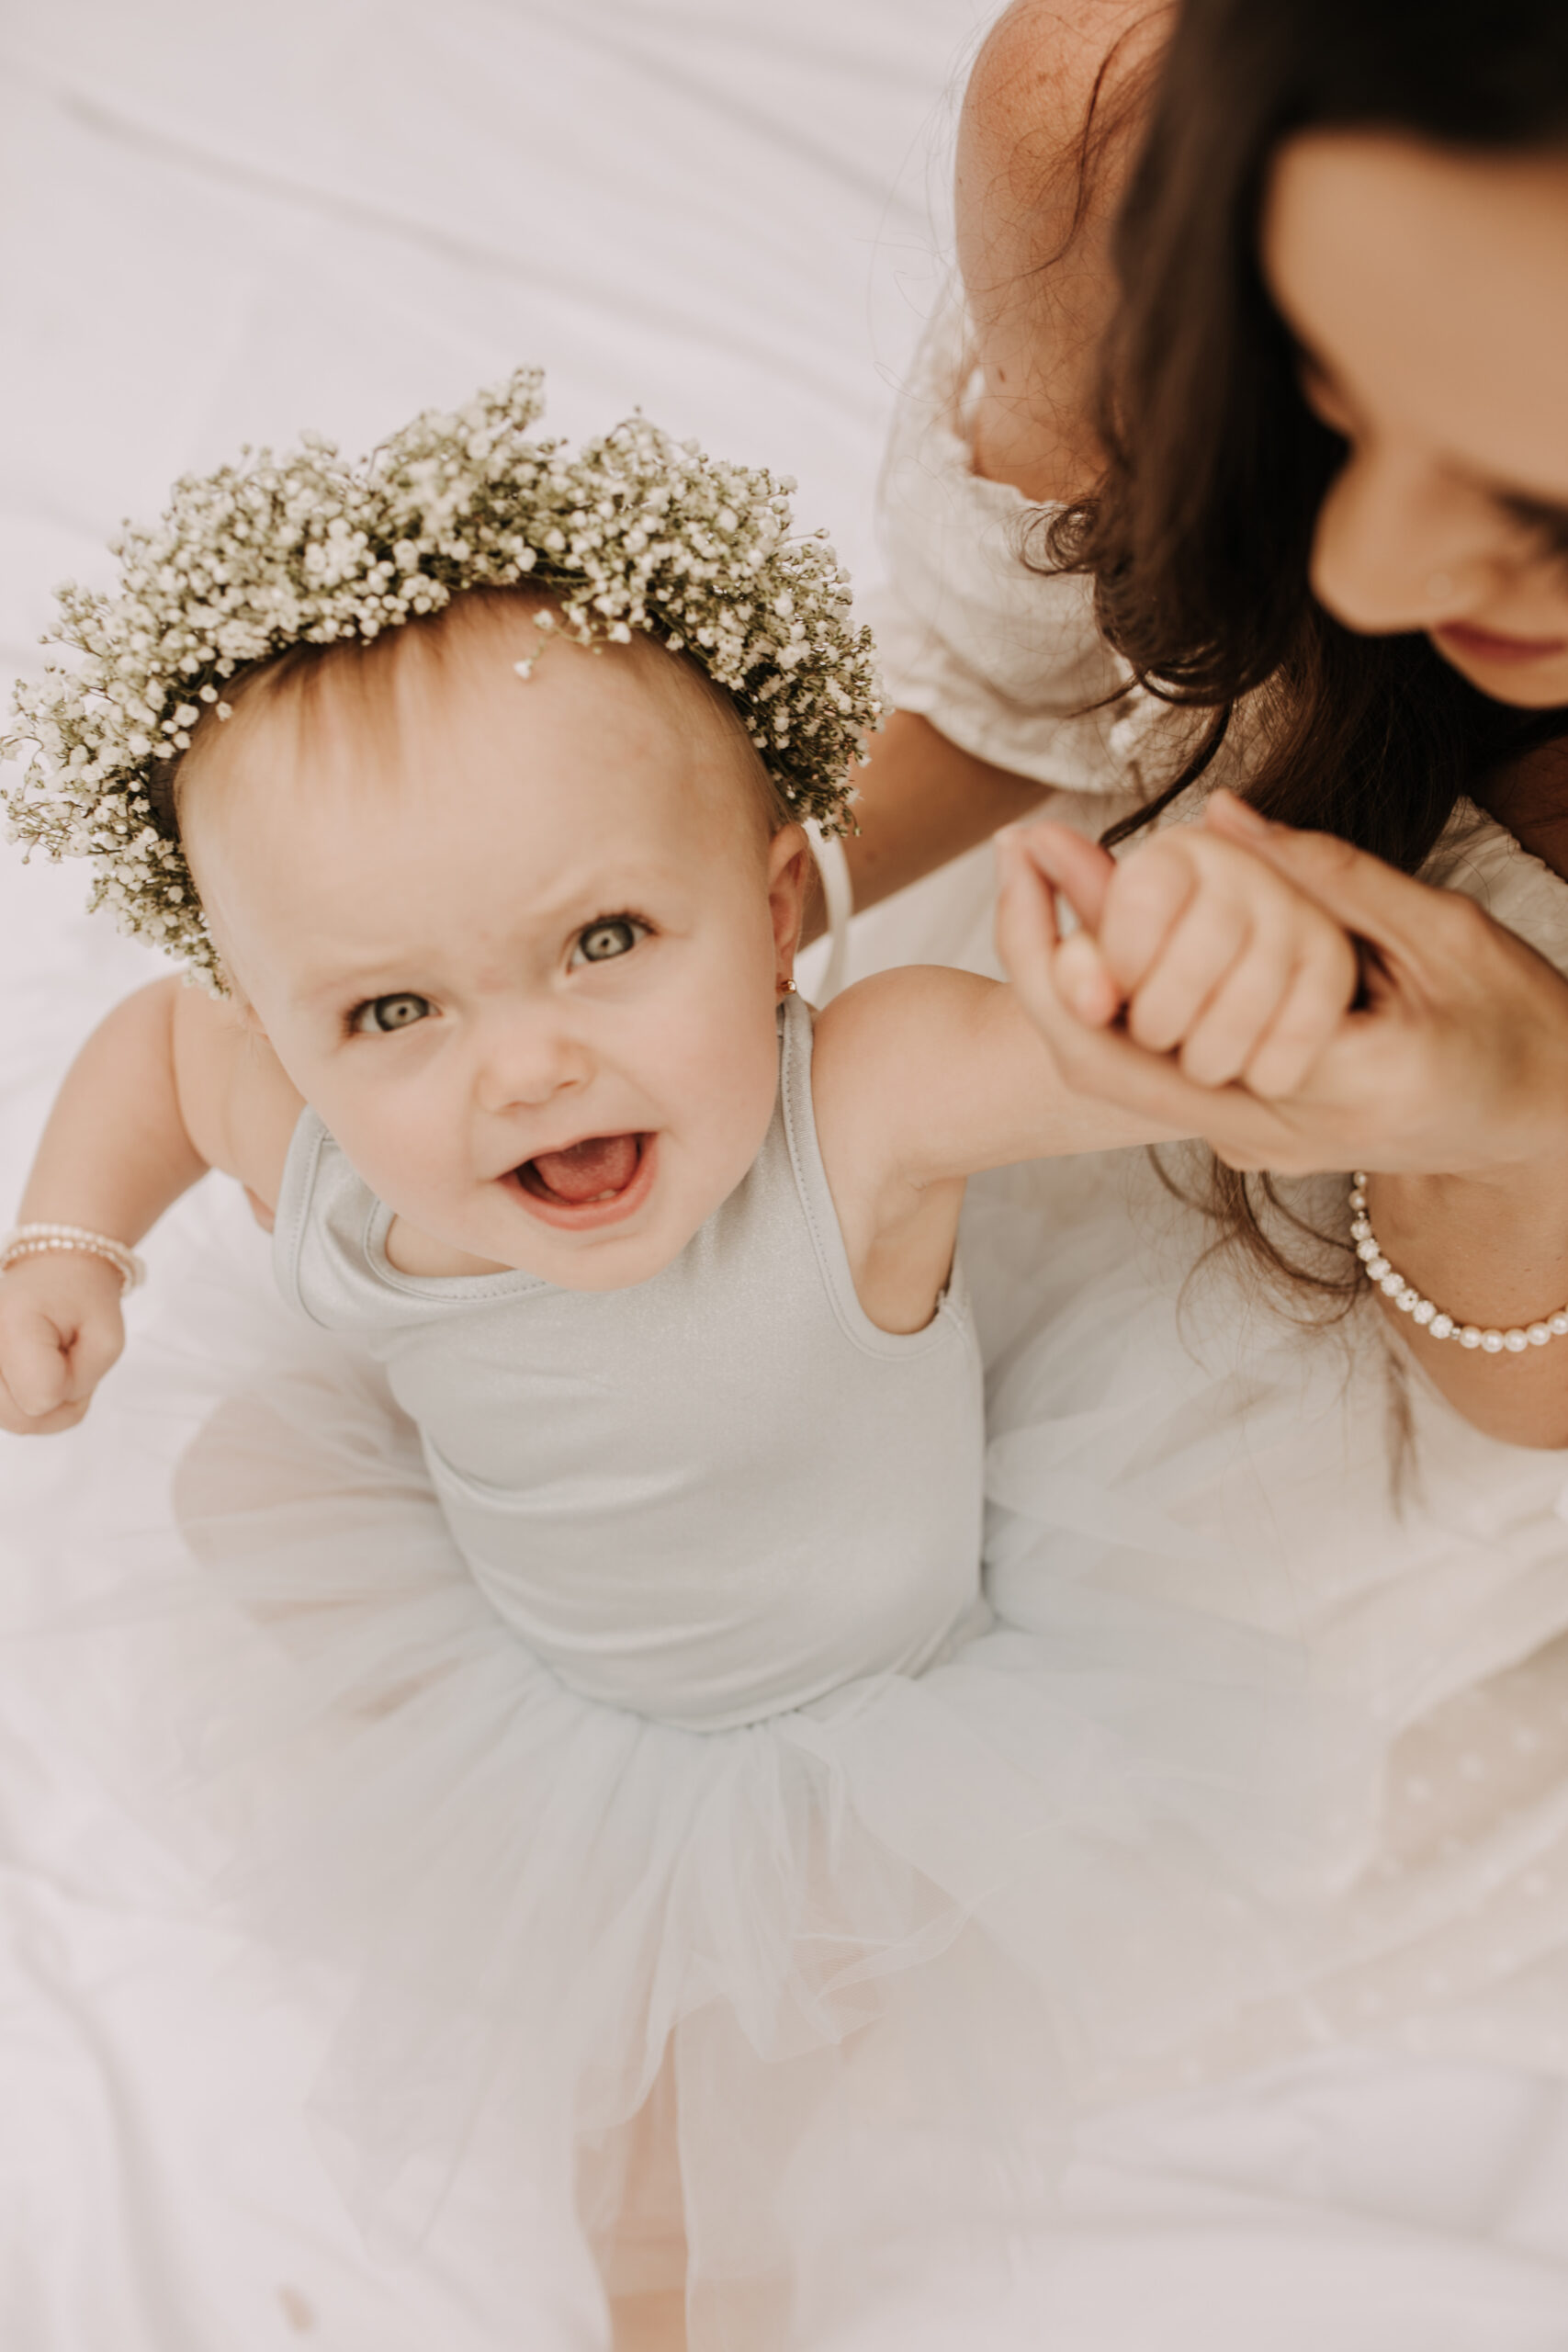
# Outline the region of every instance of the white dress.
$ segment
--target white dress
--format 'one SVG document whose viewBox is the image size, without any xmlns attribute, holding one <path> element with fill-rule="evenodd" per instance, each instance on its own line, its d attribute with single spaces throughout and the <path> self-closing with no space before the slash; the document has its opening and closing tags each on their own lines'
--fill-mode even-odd
<svg viewBox="0 0 1568 2352">
<path fill-rule="evenodd" d="M 290 1150 L 272 1251 L 288 1321 L 259 1321 L 217 1250 L 157 1293 L 127 1382 L 84 1429 L 73 1488 L 26 1538 L 40 1591 L 107 1581 L 111 1600 L 88 1620 L 113 1668 L 95 1675 L 79 1629 L 62 1632 L 57 1696 L 128 1792 L 191 1850 L 235 1917 L 336 2016 L 315 2103 L 320 2131 L 375 2245 L 417 2241 L 464 2165 L 520 2183 L 559 2233 L 586 2233 L 614 2289 L 675 2285 L 686 2261 L 693 2352 L 820 2352 L 891 2289 L 940 2274 L 963 2305 L 1003 2293 L 1014 2254 L 1053 2211 L 1072 2108 L 1222 2033 L 1244 2003 L 1292 1997 L 1314 1968 L 1314 1891 L 1333 1852 L 1324 1835 L 1357 1725 L 1312 1692 L 1296 1635 L 1135 1605 L 1126 1622 L 1039 1597 L 1005 1623 L 981 1595 L 982 1377 L 962 1261 L 925 1331 L 890 1337 L 859 1308 L 814 1134 L 807 1007 L 783 1010 L 779 1107 L 753 1170 L 668 1270 L 626 1293 L 566 1294 L 523 1273 L 439 1282 L 399 1274 L 382 1249 L 389 1216 L 309 1112 Z"/>
<path fill-rule="evenodd" d="M 987 1594 L 1004 1620 L 1041 1632 L 1065 1624 L 1124 1644 L 1165 1621 L 1249 1626 L 1296 1643 L 1316 1690 L 1348 1702 L 1371 1731 L 1359 1788 L 1345 1792 L 1321 1922 L 1328 1962 L 1307 2000 L 1255 2007 L 1180 2064 L 1183 2080 L 1332 2038 L 1360 2036 L 1568 2070 L 1568 1455 L 1510 1447 L 1478 1434 L 1446 1404 L 1365 1298 L 1338 1332 L 1303 1331 L 1222 1261 L 1195 1272 L 1211 1232 L 1160 1185 L 1147 1154 L 1129 1153 L 1000 1173 L 972 1184 L 964 1231 L 989 1372 Z M 882 516 L 892 578 L 874 613 L 893 702 L 925 715 L 952 741 L 1052 790 L 1052 812 L 1093 831 L 1140 800 L 1168 762 L 1159 707 L 1145 696 L 1081 718 L 1084 696 L 1110 693 L 1127 674 L 1095 632 L 1086 581 L 1031 574 L 1020 554 L 1034 518 L 1019 493 L 973 475 L 963 423 L 969 373 L 961 320 L 948 319 L 903 398 L 884 475 Z M 1461 803 L 1427 865 L 1426 878 L 1461 889 L 1568 971 L 1568 887 L 1478 809 Z M 990 964 L 988 862 L 974 859 L 864 917 L 858 968 L 914 957 Z M 1303 1190 L 1325 1229 L 1344 1229 L 1344 1186 L 1338 1179 Z"/>
</svg>

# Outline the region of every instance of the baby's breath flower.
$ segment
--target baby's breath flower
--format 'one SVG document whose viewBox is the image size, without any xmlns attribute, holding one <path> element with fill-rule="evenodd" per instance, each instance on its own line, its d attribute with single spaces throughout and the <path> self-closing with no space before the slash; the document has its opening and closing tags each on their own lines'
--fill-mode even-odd
<svg viewBox="0 0 1568 2352">
<path fill-rule="evenodd" d="M 558 596 L 564 634 L 628 643 L 635 628 L 698 661 L 731 697 L 790 808 L 843 831 L 853 764 L 881 713 L 869 631 L 852 627 L 845 577 L 823 535 L 791 536 L 790 479 L 711 458 L 636 416 L 570 457 L 559 442 L 526 438 L 542 410 L 541 372 L 525 368 L 454 414 L 424 413 L 356 468 L 315 433 L 286 459 L 244 447 L 239 466 L 180 479 L 159 526 L 126 527 L 111 545 L 122 569 L 116 596 L 64 583 L 53 640 L 75 649 L 76 663 L 46 662 L 41 681 L 15 689 L 15 724 L 0 746 L 23 770 L 5 801 L 10 836 L 52 858 L 88 856 L 96 869 L 89 904 L 107 906 L 121 928 L 153 940 L 212 988 L 220 985 L 212 943 L 178 842 L 158 829 L 157 770 L 187 746 L 203 707 L 231 718 L 221 687 L 298 643 L 371 639 L 471 589 L 530 581 Z"/>
</svg>

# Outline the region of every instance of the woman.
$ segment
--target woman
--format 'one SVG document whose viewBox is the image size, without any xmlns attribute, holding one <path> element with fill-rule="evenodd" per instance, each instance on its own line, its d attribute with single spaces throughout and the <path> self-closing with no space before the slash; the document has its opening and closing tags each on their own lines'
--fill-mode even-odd
<svg viewBox="0 0 1568 2352">
<path fill-rule="evenodd" d="M 1525 6 L 1489 34 L 1494 82 L 1478 79 L 1461 12 L 1419 10 L 1419 40 L 1401 41 L 1401 9 L 1345 13 L 1213 5 L 1190 7 L 1164 62 L 1165 11 L 1091 6 L 1070 27 L 1027 4 L 1008 12 L 978 62 L 966 105 L 959 163 L 960 241 L 981 384 L 966 413 L 976 473 L 1045 502 L 1085 498 L 1108 454 L 1094 426 L 1093 357 L 1115 300 L 1105 232 L 1130 134 L 1147 118 L 1150 132 L 1120 237 L 1124 289 L 1101 397 L 1112 467 L 1105 497 L 1067 509 L 1046 552 L 1097 571 L 1100 616 L 1119 650 L 1216 718 L 1269 681 L 1271 738 L 1250 757 L 1250 797 L 1277 815 L 1332 831 L 1413 868 L 1430 852 L 1460 791 L 1470 790 L 1549 865 L 1568 862 L 1568 825 L 1554 816 L 1568 786 L 1568 442 L 1564 439 L 1568 59 L 1561 11 Z M 1204 1130 L 1275 1168 L 1369 1157 L 1421 1180 L 1379 1187 L 1380 1230 L 1401 1266 L 1489 1324 L 1541 1312 L 1541 1289 L 1568 1292 L 1568 1212 L 1555 1178 L 1562 1139 L 1539 1126 L 1568 1002 L 1450 902 L 1416 899 L 1363 868 L 1344 910 L 1362 933 L 1399 920 L 1454 938 L 1468 966 L 1497 951 L 1533 1010 L 1548 1061 L 1513 1091 L 1536 1125 L 1528 1138 L 1498 1126 L 1498 1090 L 1523 1075 L 1499 1046 L 1509 981 L 1472 989 L 1483 1025 L 1436 1052 L 1435 1023 L 1396 1057 L 1407 1133 L 1346 1120 L 1286 1147 L 1279 1123 Z M 871 772 L 853 860 L 863 904 L 1032 803 L 1033 791 L 994 758 L 981 766 L 906 711 Z M 1568 1442 L 1568 1386 L 1545 1355 L 1496 1366 L 1417 1339 L 1427 1369 L 1471 1419 L 1518 1442 Z M 1078 647 L 1057 689 L 1116 690 L 1116 668 Z M 915 708 L 955 698 L 916 649 Z M 1065 783 L 1089 779 L 1057 727 L 1045 758 Z M 958 745 L 993 745 L 959 684 Z M 1452 1054 L 1475 1056 L 1480 1093 L 1456 1087 Z M 1268 173 L 1276 131 L 1292 116 L 1305 127 Z M 1474 1164 L 1477 1123 L 1491 1139 L 1472 1185 L 1451 1181 Z M 1081 1065 L 1086 1082 L 1111 1083 L 1104 1054 Z M 1177 1117 L 1201 1108 L 1167 1087 Z M 1395 636 L 1371 649 L 1348 632 Z"/>
<path fill-rule="evenodd" d="M 1053 792 L 1052 815 L 1005 862 L 1004 942 L 1057 1052 L 1078 1082 L 1206 1135 L 1216 1159 L 995 1182 L 971 1220 L 994 1357 L 991 1586 L 999 1611 L 1108 1661 L 1205 1617 L 1303 1645 L 1314 1674 L 1376 1725 L 1372 1767 L 1348 1786 L 1332 1852 L 1324 1988 L 1313 2013 L 1251 2013 L 1207 2055 L 1227 2068 L 1318 2037 L 1380 2035 L 1568 2067 L 1558 1953 L 1568 1947 L 1568 1577 L 1562 1572 L 1568 1359 L 1546 1320 L 1568 1300 L 1568 22 L 1556 0 L 1513 0 L 1477 31 L 1471 11 L 1362 0 L 1190 0 L 1178 12 L 1086 4 L 1072 20 L 1023 0 L 998 25 L 973 74 L 960 140 L 957 207 L 967 319 L 934 341 L 897 425 L 884 489 L 894 590 L 880 621 L 899 710 L 870 769 L 852 863 L 863 901 L 893 892 Z M 1160 1009 L 1137 1003 L 1138 941 L 1103 915 L 1111 862 L 1081 835 L 1190 815 L 1220 779 L 1310 838 L 1216 800 L 1204 823 L 1326 906 L 1364 945 L 1365 999 L 1293 1094 L 1265 1100 L 1224 1057 L 1167 1061 Z M 1373 1170 L 1365 1213 L 1408 1298 L 1373 1294 L 1352 1250 L 1344 1173 L 1295 1186 L 1234 1173 Z M 879 955 L 952 949 L 936 901 L 872 917 Z M 1066 891 L 1090 935 L 1056 946 L 1042 873 Z M 1456 1329 L 1541 1330 L 1516 1350 L 1442 1342 Z"/>
<path fill-rule="evenodd" d="M 1568 862 L 1568 441 L 1564 438 L 1568 58 L 1561 11 L 1526 6 L 1495 30 L 1496 87 L 1479 85 L 1461 12 L 1419 10 L 1419 42 L 1400 44 L 1400 9 L 1349 13 L 1338 30 L 1315 9 L 1192 6 L 1162 65 L 1165 11 L 1090 6 L 1066 29 L 1054 12 L 1023 4 L 1004 17 L 978 62 L 966 104 L 959 168 L 960 239 L 981 385 L 966 412 L 976 473 L 1045 502 L 1084 498 L 1106 459 L 1092 422 L 1094 351 L 1115 299 L 1105 228 L 1130 130 L 1146 115 L 1156 66 L 1162 94 L 1121 237 L 1126 288 L 1104 393 L 1113 427 L 1109 495 L 1069 512 L 1050 552 L 1099 568 L 1100 612 L 1121 651 L 1216 716 L 1271 678 L 1274 741 L 1251 759 L 1253 799 L 1415 867 L 1431 849 L 1460 790 L 1471 790 L 1556 871 Z M 905 712 L 872 769 L 852 860 L 863 905 L 1032 804 L 1035 791 L 995 760 L 980 765 Z M 1498 1135 L 1485 1165 L 1509 1168 L 1514 1280 L 1495 1262 L 1495 1183 L 1472 1201 L 1388 1186 L 1383 1218 L 1420 1278 L 1460 1289 L 1479 1249 L 1493 1291 L 1475 1306 L 1488 1323 L 1568 1281 L 1552 1135 L 1534 1136 L 1544 1182 L 1518 1190 L 1515 1138 Z M 1525 1443 L 1568 1441 L 1563 1374 L 1545 1357 L 1495 1367 L 1427 1347 L 1427 1368 L 1472 1419 Z M 1448 1125 L 1393 1149 L 1400 1166 L 1449 1175 L 1473 1158 L 1472 1122 L 1498 1109 L 1458 1093 L 1447 1065 L 1430 1074 Z M 1371 907 L 1453 929 L 1459 909 L 1416 900 L 1362 869 L 1350 910 L 1375 931 Z M 1263 280 L 1251 253 L 1272 109 L 1316 124 L 1280 159 L 1264 219 Z M 1378 1129 L 1334 1133 L 1330 1159 L 1375 1153 Z M 1553 1035 L 1567 1010 L 1536 972 L 1532 1002 Z M 1404 709 L 1397 758 L 1382 741 L 1393 695 Z M 1063 781 L 1080 781 L 1059 728 L 1052 752 Z M 1397 633 L 1393 646 L 1362 647 L 1348 631 Z M 1090 692 L 1121 683 L 1104 650 Z M 933 698 L 916 655 L 913 702 Z M 960 708 L 959 741 L 986 729 Z M 1339 352 L 1340 385 L 1319 347 Z M 1310 545 L 1315 603 L 1303 586 Z"/>
</svg>

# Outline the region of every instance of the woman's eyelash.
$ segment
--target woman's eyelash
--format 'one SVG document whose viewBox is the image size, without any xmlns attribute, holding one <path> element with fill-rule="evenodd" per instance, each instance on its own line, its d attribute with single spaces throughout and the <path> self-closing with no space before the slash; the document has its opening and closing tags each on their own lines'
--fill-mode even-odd
<svg viewBox="0 0 1568 2352">
<path fill-rule="evenodd" d="M 1295 368 L 1297 389 L 1304 404 L 1321 424 L 1342 438 L 1348 437 L 1344 405 L 1325 371 L 1313 356 L 1298 347 Z"/>
<path fill-rule="evenodd" d="M 1568 559 L 1568 509 L 1539 503 L 1524 497 L 1504 496 L 1499 502 L 1509 515 L 1535 536 L 1541 544 L 1558 558 Z"/>
</svg>

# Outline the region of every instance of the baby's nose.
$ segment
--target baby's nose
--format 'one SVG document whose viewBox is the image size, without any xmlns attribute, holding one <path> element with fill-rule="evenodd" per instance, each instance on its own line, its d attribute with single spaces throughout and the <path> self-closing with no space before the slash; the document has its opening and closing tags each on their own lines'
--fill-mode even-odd
<svg viewBox="0 0 1568 2352">
<path fill-rule="evenodd" d="M 592 1060 L 583 1041 L 565 1023 L 548 1014 L 515 1013 L 487 1025 L 480 1041 L 475 1073 L 475 1097 L 481 1111 L 495 1115 L 518 1107 L 538 1108 L 564 1091 L 583 1086 L 592 1074 Z"/>
</svg>

